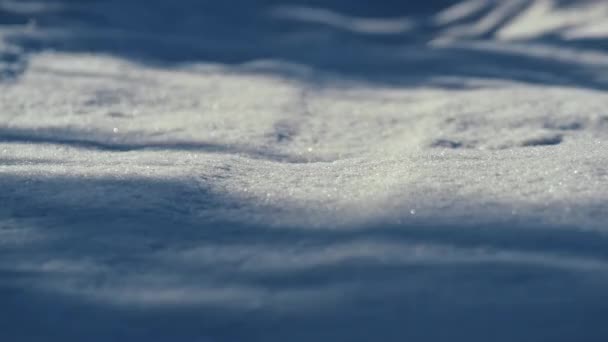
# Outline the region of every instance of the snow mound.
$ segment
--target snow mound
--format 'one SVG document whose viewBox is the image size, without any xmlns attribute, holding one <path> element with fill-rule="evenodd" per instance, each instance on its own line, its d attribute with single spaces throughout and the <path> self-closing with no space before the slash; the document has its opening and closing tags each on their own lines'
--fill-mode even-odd
<svg viewBox="0 0 608 342">
<path fill-rule="evenodd" d="M 12 341 L 65 340 L 112 341 L 465 341 L 605 341 L 607 337 L 608 229 L 608 8 L 604 1 L 433 1 L 415 4 L 389 0 L 385 6 L 345 1 L 253 1 L 237 5 L 206 1 L 163 2 L 159 1 L 0 1 L 0 338 Z"/>
</svg>

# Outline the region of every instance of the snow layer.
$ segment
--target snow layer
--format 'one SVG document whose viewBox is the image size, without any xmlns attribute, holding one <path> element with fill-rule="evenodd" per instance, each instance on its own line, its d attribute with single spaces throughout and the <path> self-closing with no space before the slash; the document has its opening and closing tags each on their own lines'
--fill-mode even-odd
<svg viewBox="0 0 608 342">
<path fill-rule="evenodd" d="M 419 4 L 358 5 L 344 1 L 250 2 L 237 6 L 209 2 L 99 1 L 0 1 L 0 340 L 12 341 L 606 341 L 608 337 L 608 73 L 608 8 L 604 1 L 438 1 Z"/>
</svg>

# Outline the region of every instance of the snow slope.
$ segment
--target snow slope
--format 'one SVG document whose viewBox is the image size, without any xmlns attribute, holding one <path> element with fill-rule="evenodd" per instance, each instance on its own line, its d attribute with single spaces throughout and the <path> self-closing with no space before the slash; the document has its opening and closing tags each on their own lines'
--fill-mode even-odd
<svg viewBox="0 0 608 342">
<path fill-rule="evenodd" d="M 302 1 L 184 2 L 66 0 L 32 1 L 0 0 L 0 341 L 606 341 L 608 337 L 608 57 L 608 3 L 603 1 L 489 0 L 405 2 Z"/>
</svg>

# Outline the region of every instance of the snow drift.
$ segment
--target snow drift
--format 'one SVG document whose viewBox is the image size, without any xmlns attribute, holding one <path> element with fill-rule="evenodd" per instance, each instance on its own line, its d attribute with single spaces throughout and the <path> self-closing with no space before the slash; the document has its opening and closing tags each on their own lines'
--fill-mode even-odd
<svg viewBox="0 0 608 342">
<path fill-rule="evenodd" d="M 209 1 L 0 1 L 0 339 L 10 341 L 108 341 L 447 341 L 604 341 L 608 338 L 606 288 L 608 281 L 608 95 L 608 4 L 602 1 L 435 1 L 419 2 L 388 1 L 383 5 L 345 1 L 254 1 L 225 4 Z"/>
</svg>

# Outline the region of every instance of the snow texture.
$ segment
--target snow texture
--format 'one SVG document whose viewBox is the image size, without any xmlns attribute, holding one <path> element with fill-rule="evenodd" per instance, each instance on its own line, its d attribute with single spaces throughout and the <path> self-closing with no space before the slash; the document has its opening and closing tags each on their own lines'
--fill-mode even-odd
<svg viewBox="0 0 608 342">
<path fill-rule="evenodd" d="M 409 1 L 246 1 L 0 0 L 0 340 L 13 342 L 46 341 L 266 341 L 608 341 L 608 1 L 523 0 Z"/>
</svg>

